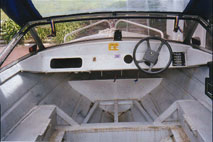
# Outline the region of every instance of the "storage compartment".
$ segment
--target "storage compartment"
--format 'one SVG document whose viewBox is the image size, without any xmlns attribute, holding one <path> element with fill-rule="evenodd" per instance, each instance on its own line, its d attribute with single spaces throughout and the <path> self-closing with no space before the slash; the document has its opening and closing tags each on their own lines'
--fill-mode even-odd
<svg viewBox="0 0 213 142">
<path fill-rule="evenodd" d="M 82 67 L 82 59 L 80 58 L 66 58 L 60 59 L 61 58 L 57 59 L 52 59 L 50 65 L 50 67 L 54 69 L 57 68 L 78 68 Z"/>
</svg>

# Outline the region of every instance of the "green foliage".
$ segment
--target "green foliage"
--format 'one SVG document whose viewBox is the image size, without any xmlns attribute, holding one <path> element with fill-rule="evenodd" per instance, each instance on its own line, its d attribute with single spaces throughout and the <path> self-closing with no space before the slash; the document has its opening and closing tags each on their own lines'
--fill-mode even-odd
<svg viewBox="0 0 213 142">
<path fill-rule="evenodd" d="M 50 38 L 47 37 L 50 35 L 51 35 L 51 29 L 50 25 L 43 26 L 39 27 L 36 27 L 37 32 L 39 36 L 44 42 L 48 41 L 56 43 L 63 43 L 64 37 L 66 34 L 72 32 L 72 31 L 77 29 L 83 26 L 83 22 L 74 22 L 72 23 L 62 23 L 56 24 L 56 28 L 57 34 L 56 32 L 56 37 Z M 4 22 L 2 26 L 3 35 L 2 33 L 2 38 L 8 42 L 12 39 L 15 34 L 20 30 L 20 26 L 15 23 L 15 22 L 10 19 L 9 19 L 5 21 Z M 32 38 L 30 34 L 28 33 L 24 36 L 24 40 L 26 40 Z M 72 36 L 67 39 L 69 40 L 73 40 L 71 39 L 75 38 L 75 35 Z"/>
<path fill-rule="evenodd" d="M 59 23 L 55 25 L 56 27 L 56 36 L 51 38 L 48 38 L 49 35 L 51 35 L 51 26 L 49 25 L 44 26 L 40 27 L 37 27 L 36 29 L 39 36 L 44 42 L 48 40 L 49 41 L 57 43 L 63 43 L 64 41 L 64 36 L 69 33 L 83 26 L 84 25 L 83 22 L 74 22 L 72 23 Z M 68 37 L 68 40 L 71 40 L 75 38 L 75 35 Z"/>
<path fill-rule="evenodd" d="M 51 33 L 51 31 L 50 26 L 46 25 L 47 26 L 37 27 L 36 28 L 37 32 L 40 38 L 45 42 L 46 39 L 47 41 L 47 35 L 48 37 Z"/>
<path fill-rule="evenodd" d="M 15 22 L 10 19 L 9 19 L 5 21 L 4 21 L 2 25 L 2 30 L 1 28 L 2 32 L 2 35 L 3 39 L 7 41 L 8 42 L 12 39 L 15 34 L 18 33 L 19 29 L 20 31 L 20 26 L 16 24 L 15 23 Z"/>
<path fill-rule="evenodd" d="M 54 39 L 55 42 L 59 43 L 63 43 L 64 39 L 64 36 L 69 33 L 70 33 L 75 30 L 80 28 L 85 24 L 82 22 L 75 22 L 71 23 L 62 23 L 56 24 L 56 32 L 57 30 L 56 37 Z M 75 35 L 70 36 L 68 37 L 68 41 L 73 39 L 77 36 Z"/>
<path fill-rule="evenodd" d="M 1 8 L 0 10 L 1 20 L 4 21 L 9 19 L 9 18 L 4 12 Z"/>
</svg>

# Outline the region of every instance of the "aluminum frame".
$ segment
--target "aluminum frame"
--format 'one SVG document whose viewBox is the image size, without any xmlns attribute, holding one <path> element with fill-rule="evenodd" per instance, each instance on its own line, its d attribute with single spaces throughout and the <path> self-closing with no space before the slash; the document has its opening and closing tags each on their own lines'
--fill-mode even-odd
<svg viewBox="0 0 213 142">
<path fill-rule="evenodd" d="M 192 20 L 196 21 L 202 25 L 212 36 L 213 34 L 213 30 L 212 25 L 202 18 L 198 16 L 186 15 L 181 14 L 183 13 L 173 12 L 149 12 L 129 11 L 122 11 L 118 12 L 104 12 L 84 13 L 68 15 L 55 16 L 41 19 L 42 20 L 28 22 L 25 26 L 23 26 L 20 30 L 13 38 L 9 43 L 5 49 L 0 53 L 0 66 L 1 66 L 16 46 L 26 33 L 36 26 L 50 24 L 53 19 L 55 24 L 56 23 L 71 22 L 78 21 L 95 20 L 114 19 L 122 19 L 126 18 L 131 19 L 168 19 L 175 20 L 177 15 L 178 16 L 180 20 Z M 101 16 L 99 15 L 104 15 L 102 14 L 108 14 L 108 16 Z M 157 13 L 157 16 L 149 16 L 152 15 L 156 15 Z M 144 15 L 139 15 L 141 14 L 146 14 Z M 167 14 L 169 15 L 164 15 Z"/>
</svg>

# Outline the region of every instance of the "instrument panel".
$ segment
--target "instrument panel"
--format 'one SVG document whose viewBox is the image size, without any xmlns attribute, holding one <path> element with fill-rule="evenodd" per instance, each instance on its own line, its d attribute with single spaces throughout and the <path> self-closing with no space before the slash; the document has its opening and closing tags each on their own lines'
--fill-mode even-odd
<svg viewBox="0 0 213 142">
<path fill-rule="evenodd" d="M 96 71 L 123 70 L 137 69 L 132 58 L 133 52 L 135 46 L 139 40 L 129 41 L 109 41 L 81 42 L 77 43 L 73 43 L 47 49 L 36 54 L 18 63 L 23 71 L 42 72 L 73 72 Z M 173 55 L 172 62 L 169 68 L 177 68 L 188 67 L 205 64 L 212 60 L 212 55 L 208 53 L 195 49 L 190 46 L 179 43 L 169 42 L 170 46 L 172 47 Z M 152 68 L 161 68 L 167 58 L 167 52 L 163 49 L 157 64 Z M 146 45 L 141 45 L 140 52 L 141 56 L 145 53 Z M 157 42 L 152 44 L 154 46 L 158 44 Z M 149 67 L 145 65 L 142 67 L 146 68 Z"/>
</svg>

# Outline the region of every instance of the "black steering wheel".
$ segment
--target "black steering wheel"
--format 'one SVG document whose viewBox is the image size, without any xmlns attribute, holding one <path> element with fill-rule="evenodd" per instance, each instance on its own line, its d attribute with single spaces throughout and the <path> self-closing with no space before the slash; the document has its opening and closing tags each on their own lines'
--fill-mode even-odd
<svg viewBox="0 0 213 142">
<path fill-rule="evenodd" d="M 133 52 L 133 57 L 135 64 L 138 68 L 139 70 L 148 74 L 156 74 L 160 73 L 164 71 L 170 66 L 172 59 L 172 51 L 171 47 L 167 41 L 159 37 L 147 37 L 149 38 L 145 38 L 139 41 L 136 45 Z M 165 66 L 164 67 L 157 70 L 153 70 L 153 67 L 157 64 L 158 60 L 158 58 L 161 54 L 161 50 L 164 45 L 166 46 L 169 52 L 169 59 Z M 137 60 L 136 57 L 137 50 L 139 46 L 140 45 L 144 42 L 148 43 L 147 44 L 147 48 L 142 58 L 143 59 Z M 156 40 L 160 41 L 160 46 L 155 50 L 151 48 L 150 43 L 151 40 Z M 139 65 L 141 64 L 145 64 L 150 67 L 148 69 L 144 69 Z"/>
</svg>

